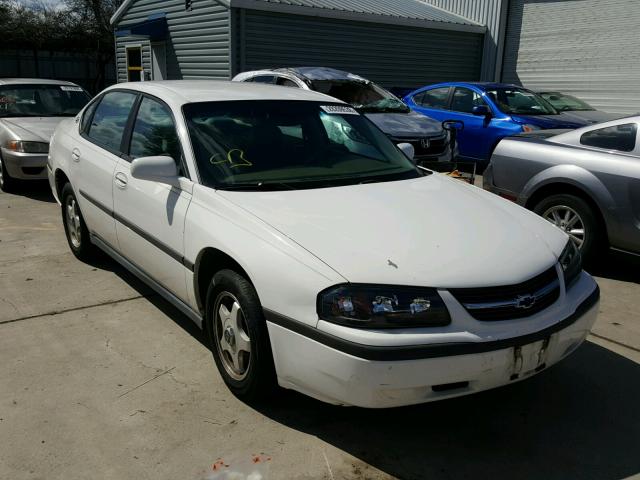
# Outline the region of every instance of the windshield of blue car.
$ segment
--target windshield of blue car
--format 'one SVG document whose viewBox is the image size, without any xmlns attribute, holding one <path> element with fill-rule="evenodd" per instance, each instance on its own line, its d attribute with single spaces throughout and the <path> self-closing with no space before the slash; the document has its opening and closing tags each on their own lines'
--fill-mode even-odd
<svg viewBox="0 0 640 480">
<path fill-rule="evenodd" d="M 204 184 L 213 188 L 233 190 L 279 190 L 327 187 L 362 183 L 392 181 L 419 177 L 423 175 L 409 159 L 371 122 L 348 105 L 302 101 L 253 101 L 198 102 L 185 105 L 183 110 L 201 179 Z"/>
<path fill-rule="evenodd" d="M 49 85 L 45 84 L 27 85 L 12 85 L 0 86 L 0 117 L 42 117 L 75 116 L 86 104 L 90 99 L 89 94 L 80 87 L 72 85 Z"/>
<path fill-rule="evenodd" d="M 556 92 L 546 92 L 539 94 L 557 110 L 561 112 L 564 111 L 594 111 L 595 109 L 585 102 L 573 96 Z"/>
<path fill-rule="evenodd" d="M 541 96 L 531 91 L 515 87 L 503 87 L 499 88 L 491 88 L 486 90 L 487 95 L 494 101 L 502 112 L 509 114 L 536 115 L 555 115 L 559 113 L 554 107 Z"/>
<path fill-rule="evenodd" d="M 323 93 L 348 103 L 361 112 L 365 113 L 382 113 L 391 112 L 408 113 L 410 110 L 405 104 L 391 93 L 376 85 L 370 82 L 362 80 L 317 80 L 312 83 L 313 90 Z"/>
</svg>

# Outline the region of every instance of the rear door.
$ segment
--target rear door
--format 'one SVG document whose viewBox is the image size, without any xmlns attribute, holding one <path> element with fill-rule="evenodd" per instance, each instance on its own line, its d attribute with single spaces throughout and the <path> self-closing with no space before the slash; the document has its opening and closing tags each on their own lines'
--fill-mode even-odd
<svg viewBox="0 0 640 480">
<path fill-rule="evenodd" d="M 183 161 L 181 145 L 176 130 L 175 120 L 169 107 L 158 99 L 145 95 L 141 98 L 128 140 L 127 151 L 117 166 L 114 177 L 114 212 L 119 248 L 123 256 L 149 276 L 183 301 L 187 301 L 186 275 L 187 269 L 184 263 L 184 225 L 186 213 L 192 197 L 193 183 L 187 176 Z M 130 174 L 131 161 L 138 157 L 168 155 L 175 160 L 182 175 L 174 186 L 158 182 L 135 179 Z"/>
<path fill-rule="evenodd" d="M 75 192 L 84 218 L 91 233 L 98 236 L 105 242 L 115 248 L 117 241 L 113 216 L 113 181 L 115 169 L 122 151 L 122 143 L 126 126 L 137 98 L 137 94 L 129 91 L 109 91 L 87 109 L 83 117 L 80 136 L 75 136 L 76 141 L 71 150 L 70 174 Z"/>
</svg>

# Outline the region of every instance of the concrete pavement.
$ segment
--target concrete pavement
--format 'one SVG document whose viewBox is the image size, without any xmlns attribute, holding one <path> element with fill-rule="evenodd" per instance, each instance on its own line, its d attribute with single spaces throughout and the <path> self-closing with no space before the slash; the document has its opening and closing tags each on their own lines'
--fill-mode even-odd
<svg viewBox="0 0 640 480">
<path fill-rule="evenodd" d="M 190 321 L 107 258 L 95 265 L 80 264 L 69 252 L 61 226 L 59 209 L 43 186 L 33 186 L 23 195 L 0 194 L 0 479 L 201 479 L 212 474 L 211 466 L 219 459 L 240 469 L 262 468 L 270 479 L 314 478 L 337 479 L 437 479 L 480 478 L 565 479 L 570 478 L 621 479 L 640 473 L 640 320 L 635 304 L 640 298 L 640 260 L 612 253 L 597 274 L 602 291 L 601 314 L 590 342 L 561 364 L 532 379 L 508 387 L 463 398 L 414 407 L 380 411 L 332 407 L 291 392 L 284 392 L 268 405 L 247 405 L 231 395 L 222 383 L 200 332 Z M 253 464 L 253 455 L 260 455 L 260 464 Z"/>
</svg>

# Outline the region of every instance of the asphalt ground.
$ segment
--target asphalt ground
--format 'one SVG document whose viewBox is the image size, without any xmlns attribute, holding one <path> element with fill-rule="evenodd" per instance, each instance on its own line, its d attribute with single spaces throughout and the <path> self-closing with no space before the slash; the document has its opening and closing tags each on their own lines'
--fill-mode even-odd
<svg viewBox="0 0 640 480">
<path fill-rule="evenodd" d="M 107 257 L 90 266 L 77 261 L 69 251 L 61 224 L 60 211 L 45 185 L 32 184 L 21 195 L 0 194 L 0 479 L 188 479 L 217 478 L 213 467 L 219 459 L 231 470 L 246 472 L 258 469 L 266 479 L 462 479 L 621 479 L 640 474 L 640 259 L 629 255 L 608 253 L 595 273 L 602 292 L 600 315 L 589 341 L 568 359 L 527 381 L 475 395 L 418 406 L 379 411 L 329 406 L 292 392 L 282 392 L 268 405 L 247 405 L 226 390 L 198 327 Z"/>
</svg>

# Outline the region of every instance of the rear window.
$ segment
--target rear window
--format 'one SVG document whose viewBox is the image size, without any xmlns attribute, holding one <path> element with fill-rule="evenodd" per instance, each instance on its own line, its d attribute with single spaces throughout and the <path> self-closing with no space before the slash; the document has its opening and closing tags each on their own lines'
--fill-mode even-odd
<svg viewBox="0 0 640 480">
<path fill-rule="evenodd" d="M 634 151 L 637 137 L 637 125 L 634 123 L 628 123 L 594 130 L 585 133 L 579 138 L 582 145 L 611 150 L 626 152 Z"/>
</svg>

